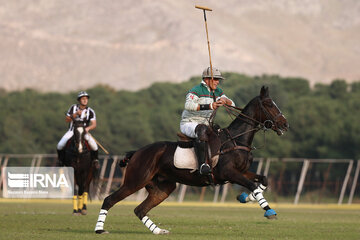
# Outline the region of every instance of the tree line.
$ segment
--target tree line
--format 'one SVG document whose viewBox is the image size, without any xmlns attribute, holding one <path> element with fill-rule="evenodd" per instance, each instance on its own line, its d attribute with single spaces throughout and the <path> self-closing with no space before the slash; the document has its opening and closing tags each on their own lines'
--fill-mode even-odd
<svg viewBox="0 0 360 240">
<path fill-rule="evenodd" d="M 252 77 L 235 73 L 225 73 L 226 80 L 221 83 L 221 87 L 227 96 L 234 100 L 237 106 L 244 107 L 251 99 L 259 94 L 262 85 L 268 86 L 272 97 L 287 118 L 291 129 L 280 138 L 273 132 L 267 132 L 265 146 L 263 135 L 260 131 L 255 137 L 254 146 L 259 147 L 264 145 L 261 149 L 254 152 L 255 157 L 295 157 L 318 158 L 349 158 L 356 159 L 360 158 L 360 81 L 349 84 L 343 80 L 338 79 L 329 84 L 317 84 L 311 87 L 308 81 L 302 78 L 286 78 L 275 75 L 265 75 Z M 189 81 L 177 84 L 171 83 L 156 83 L 148 88 L 133 92 L 129 91 L 117 91 L 107 86 L 100 85 L 87 90 L 91 97 L 88 105 L 95 110 L 97 119 L 97 128 L 92 133 L 95 138 L 114 154 L 122 154 L 129 150 L 133 150 L 156 141 L 177 141 L 176 133 L 179 129 L 179 124 L 187 91 L 201 81 L 200 77 L 193 77 Z M 65 113 L 71 105 L 76 102 L 77 92 L 62 93 L 43 93 L 29 89 L 22 91 L 8 92 L 0 88 L 0 153 L 55 153 L 57 143 L 66 131 L 68 126 L 65 122 Z M 216 122 L 222 127 L 226 127 L 232 120 L 223 108 L 217 113 Z"/>
</svg>

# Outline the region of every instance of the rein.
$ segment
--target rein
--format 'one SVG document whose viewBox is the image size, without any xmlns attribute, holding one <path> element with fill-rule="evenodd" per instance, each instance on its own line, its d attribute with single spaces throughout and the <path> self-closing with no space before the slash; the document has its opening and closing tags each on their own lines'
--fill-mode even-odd
<svg viewBox="0 0 360 240">
<path fill-rule="evenodd" d="M 241 108 L 239 108 L 235 106 L 227 105 L 228 104 L 224 105 L 223 105 L 226 109 L 229 115 L 232 115 L 236 117 L 234 118 L 239 118 L 239 114 L 240 115 L 246 118 L 247 119 L 252 121 L 260 125 L 262 125 L 264 124 L 259 121 L 255 119 L 250 117 L 247 115 L 243 113 L 242 112 L 243 109 Z M 247 123 L 249 123 L 248 121 Z"/>
<path fill-rule="evenodd" d="M 227 140 L 222 143 L 221 142 L 221 147 L 226 143 L 232 141 L 232 142 L 234 146 L 230 148 L 224 149 L 226 150 L 221 150 L 215 154 L 214 155 L 214 156 L 224 154 L 231 151 L 238 150 L 243 150 L 248 152 L 252 152 L 250 151 L 256 148 L 254 146 L 253 148 L 246 146 L 240 146 L 236 143 L 235 139 L 239 137 L 248 133 L 255 131 L 255 132 L 259 130 L 264 129 L 264 147 L 266 142 L 265 135 L 265 131 L 269 129 L 266 125 L 268 122 L 271 126 L 273 125 L 273 117 L 271 116 L 263 105 L 261 101 L 259 99 L 261 109 L 267 117 L 268 118 L 272 119 L 272 120 L 267 120 L 263 123 L 243 113 L 242 112 L 243 109 L 235 106 L 227 105 L 228 104 L 223 105 L 226 109 L 226 110 L 230 117 L 235 116 L 235 118 L 239 118 L 239 116 L 242 116 L 246 118 L 244 119 L 240 119 L 243 121 L 247 123 L 247 124 L 251 124 L 251 122 L 255 122 L 258 126 L 249 130 L 238 134 L 234 136 L 232 136 L 230 132 L 227 128 L 219 130 L 221 131 L 225 131 L 225 132 L 229 137 Z M 210 126 L 214 127 L 213 126 L 213 120 L 216 114 L 218 108 L 217 107 L 212 114 L 209 119 Z M 275 118 L 275 120 L 280 116 L 282 115 L 281 111 Z"/>
</svg>

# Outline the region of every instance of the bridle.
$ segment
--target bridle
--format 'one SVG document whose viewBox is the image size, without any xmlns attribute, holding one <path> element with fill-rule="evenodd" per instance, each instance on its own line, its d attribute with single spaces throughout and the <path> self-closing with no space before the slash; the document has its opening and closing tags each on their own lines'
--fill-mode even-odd
<svg viewBox="0 0 360 240">
<path fill-rule="evenodd" d="M 278 118 L 280 117 L 284 117 L 284 116 L 280 110 L 277 106 L 275 102 L 270 98 L 269 97 L 262 100 L 259 99 L 260 107 L 262 111 L 262 113 L 264 113 L 267 120 L 264 121 L 264 126 L 268 129 L 272 128 L 273 126 L 277 127 L 276 124 Z M 278 113 L 274 118 L 269 112 L 264 106 L 263 102 L 267 100 L 270 100 L 275 108 L 277 109 Z M 267 122 L 270 122 L 271 124 L 270 128 L 265 126 Z"/>
<path fill-rule="evenodd" d="M 238 146 L 236 139 L 241 136 L 254 131 L 256 132 L 260 130 L 264 130 L 264 143 L 265 141 L 265 132 L 270 129 L 273 129 L 273 127 L 277 128 L 276 124 L 276 120 L 283 115 L 280 110 L 271 98 L 266 98 L 261 100 L 260 98 L 258 99 L 261 111 L 260 114 L 265 114 L 265 121 L 261 122 L 241 112 L 244 109 L 229 105 L 223 105 L 230 116 L 235 116 L 235 118 L 239 118 L 241 116 L 246 119 L 240 119 L 248 124 L 253 125 L 254 122 L 257 125 L 251 129 L 233 136 L 232 136 L 230 132 L 227 128 L 221 129 L 218 131 L 223 131 L 228 136 L 227 140 L 221 143 L 220 150 L 224 145 L 226 143 L 232 141 L 234 146 L 220 151 L 213 156 L 218 155 L 224 154 L 231 151 L 238 150 L 243 150 L 249 152 L 256 148 L 248 146 L 243 144 Z M 278 111 L 277 115 L 273 117 L 264 105 L 264 101 L 271 100 L 273 105 L 275 106 Z M 217 108 L 213 113 L 213 114 L 210 118 L 211 120 L 215 117 Z M 210 122 L 213 123 L 213 121 Z M 261 115 L 260 118 L 261 120 Z"/>
</svg>

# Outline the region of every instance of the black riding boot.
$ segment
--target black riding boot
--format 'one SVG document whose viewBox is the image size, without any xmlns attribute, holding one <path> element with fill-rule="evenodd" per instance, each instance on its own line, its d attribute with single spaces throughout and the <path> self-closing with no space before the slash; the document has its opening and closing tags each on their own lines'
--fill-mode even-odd
<svg viewBox="0 0 360 240">
<path fill-rule="evenodd" d="M 98 150 L 94 151 L 91 151 L 91 156 L 93 161 L 98 160 Z"/>
<path fill-rule="evenodd" d="M 195 142 L 195 152 L 198 160 L 199 166 L 199 171 L 201 175 L 208 175 L 211 173 L 211 169 L 209 165 L 206 162 L 207 157 L 208 153 L 208 146 L 207 141 L 208 143 L 208 137 L 207 132 L 208 128 L 207 126 L 203 124 L 199 124 L 195 129 L 196 135 L 197 133 L 197 138 Z"/>
<path fill-rule="evenodd" d="M 211 173 L 211 169 L 209 165 L 206 163 L 206 159 L 208 146 L 207 142 L 196 139 L 195 144 L 195 151 L 198 161 L 199 167 L 199 171 L 201 175 L 208 175 Z"/>
<path fill-rule="evenodd" d="M 99 168 L 100 164 L 99 166 L 98 154 L 98 150 L 94 151 L 91 151 L 91 157 L 96 168 Z"/>
<path fill-rule="evenodd" d="M 59 163 L 59 166 L 64 166 L 65 155 L 65 151 L 64 149 L 62 150 L 57 150 Z"/>
</svg>

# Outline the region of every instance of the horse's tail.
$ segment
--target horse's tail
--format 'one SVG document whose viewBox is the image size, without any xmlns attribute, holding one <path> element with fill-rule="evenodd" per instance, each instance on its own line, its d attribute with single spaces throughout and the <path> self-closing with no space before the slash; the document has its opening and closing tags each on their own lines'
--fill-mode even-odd
<svg viewBox="0 0 360 240">
<path fill-rule="evenodd" d="M 92 200 L 92 194 L 90 192 L 91 190 L 95 190 L 95 192 L 99 192 L 97 190 L 97 188 L 101 186 L 99 185 L 100 181 L 100 165 L 98 161 L 92 161 L 92 175 L 91 173 L 92 179 L 90 181 L 92 182 L 88 183 L 92 185 L 92 187 L 89 187 L 88 194 L 90 201 Z"/>
<path fill-rule="evenodd" d="M 136 151 L 128 151 L 130 152 L 126 152 L 125 156 L 121 161 L 120 159 L 119 166 L 122 167 L 126 167 L 129 161 Z"/>
</svg>

